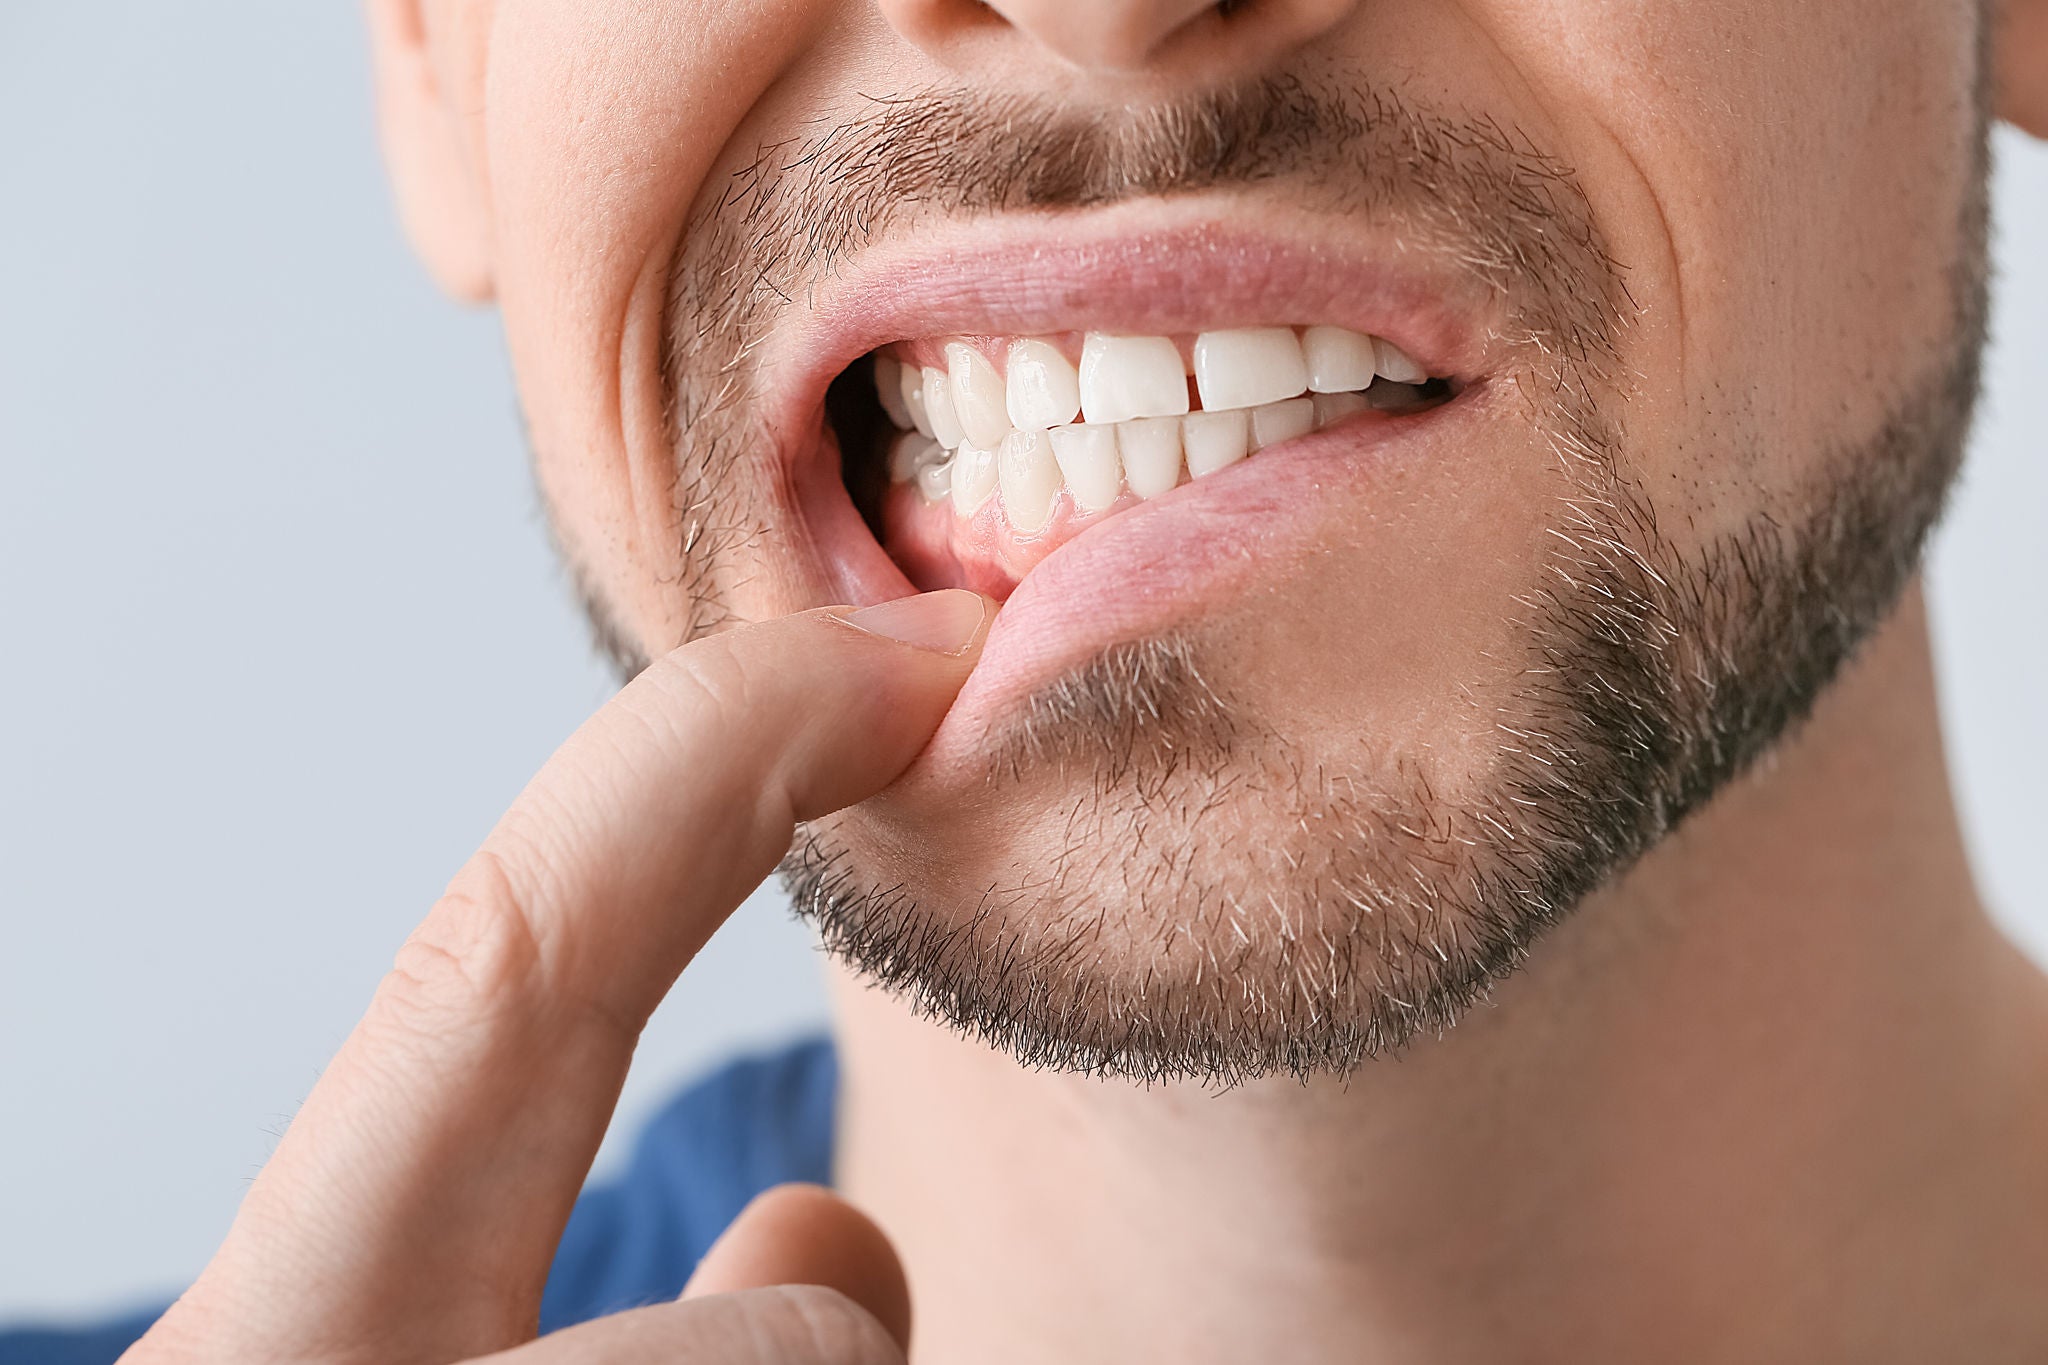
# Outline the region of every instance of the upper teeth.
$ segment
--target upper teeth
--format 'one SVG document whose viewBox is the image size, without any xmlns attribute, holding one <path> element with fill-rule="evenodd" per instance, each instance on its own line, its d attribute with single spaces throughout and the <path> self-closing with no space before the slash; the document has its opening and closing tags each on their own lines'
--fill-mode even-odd
<svg viewBox="0 0 2048 1365">
<path fill-rule="evenodd" d="M 899 439 L 890 461 L 893 481 L 917 484 L 929 499 L 950 498 L 958 512 L 971 515 L 999 491 L 1011 528 L 1026 535 L 1044 529 L 1063 490 L 1082 514 L 1105 511 L 1126 491 L 1142 500 L 1227 466 L 1264 447 L 1290 439 L 1371 405 L 1364 392 L 1378 379 L 1405 400 L 1428 375 L 1411 357 L 1384 340 L 1337 326 L 1231 328 L 1198 334 L 1186 359 L 1171 337 L 1085 334 L 1078 368 L 1052 343 L 1031 337 L 1010 344 L 1003 374 L 978 347 L 956 340 L 943 346 L 944 368 L 906 364 L 878 354 L 874 370 L 882 404 L 896 426 L 919 433 Z"/>
</svg>

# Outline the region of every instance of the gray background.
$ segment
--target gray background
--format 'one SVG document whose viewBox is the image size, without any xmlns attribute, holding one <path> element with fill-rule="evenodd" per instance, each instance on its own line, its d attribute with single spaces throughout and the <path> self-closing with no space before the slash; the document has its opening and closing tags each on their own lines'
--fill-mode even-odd
<svg viewBox="0 0 2048 1365">
<path fill-rule="evenodd" d="M 0 426 L 0 1006 L 0 1314 L 70 1313 L 177 1287 L 202 1264 L 281 1129 L 354 1019 L 397 943 L 532 770 L 610 690 L 544 542 L 495 321 L 441 303 L 404 252 L 379 178 L 355 6 L 254 0 L 0 0 Z M 1987 893 L 2018 934 L 2048 956 L 2048 895 L 2034 856 L 2048 806 L 2034 772 L 2048 754 L 2040 593 L 2048 585 L 2047 478 L 2034 446 L 2048 419 L 2048 153 L 2005 134 L 1999 145 L 2000 288 L 1988 402 L 1972 464 L 1938 547 L 1933 578 L 1956 769 Z M 613 1132 L 630 1129 L 678 1079 L 730 1048 L 785 1036 L 822 1018 L 815 962 L 805 937 L 766 894 L 723 931 L 654 1022 Z"/>
</svg>

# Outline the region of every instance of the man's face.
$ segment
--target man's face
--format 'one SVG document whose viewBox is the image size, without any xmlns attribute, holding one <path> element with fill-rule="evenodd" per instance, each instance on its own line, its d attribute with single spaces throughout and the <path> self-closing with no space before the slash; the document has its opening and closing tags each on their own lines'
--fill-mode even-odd
<svg viewBox="0 0 2048 1365">
<path fill-rule="evenodd" d="M 426 35 L 475 193 L 467 249 L 501 302 L 553 524 L 612 650 L 630 664 L 730 622 L 957 583 L 1006 598 L 981 665 L 924 756 L 884 795 L 808 830 L 789 864 L 796 894 L 835 948 L 918 1003 L 1042 1062 L 1162 1075 L 1341 1069 L 1454 1013 L 1793 721 L 1898 593 L 1960 449 L 1981 326 L 1980 12 L 1971 0 L 1863 6 L 1684 0 L 1272 0 L 1084 6 L 1041 0 L 452 0 L 427 7 Z"/>
</svg>

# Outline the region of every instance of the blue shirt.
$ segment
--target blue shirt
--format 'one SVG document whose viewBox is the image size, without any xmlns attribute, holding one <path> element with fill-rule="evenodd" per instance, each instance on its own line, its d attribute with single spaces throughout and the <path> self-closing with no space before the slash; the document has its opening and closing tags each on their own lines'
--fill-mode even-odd
<svg viewBox="0 0 2048 1365">
<path fill-rule="evenodd" d="M 540 1309 L 543 1333 L 603 1315 L 676 1298 L 705 1250 L 756 1194 L 788 1181 L 830 1184 L 833 1114 L 839 1077 L 830 1041 L 819 1037 L 776 1051 L 735 1060 L 685 1089 L 643 1130 L 625 1174 L 615 1183 L 588 1188 L 579 1198 L 556 1255 Z M 0 1330 L 0 1365 L 111 1365 L 163 1311 L 161 1307 L 82 1330 Z"/>
</svg>

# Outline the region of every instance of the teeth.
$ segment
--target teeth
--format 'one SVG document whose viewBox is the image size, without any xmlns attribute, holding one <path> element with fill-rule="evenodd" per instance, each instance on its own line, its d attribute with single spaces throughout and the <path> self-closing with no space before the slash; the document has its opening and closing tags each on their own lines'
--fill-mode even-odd
<svg viewBox="0 0 2048 1365">
<path fill-rule="evenodd" d="M 1421 384 L 1427 380 L 1428 374 L 1420 365 L 1399 348 L 1384 340 L 1375 338 L 1377 372 L 1388 379 L 1401 384 Z"/>
<path fill-rule="evenodd" d="M 1055 459 L 1050 438 L 1044 431 L 1013 430 L 1007 434 L 998 453 L 999 482 L 1004 512 L 1014 530 L 1028 535 L 1043 529 L 1051 518 L 1055 497 L 1062 485 L 1061 470 Z"/>
<path fill-rule="evenodd" d="M 880 402 L 901 434 L 887 448 L 892 482 L 916 485 L 928 502 L 947 502 L 963 517 L 976 513 L 1000 492 L 1001 515 L 1015 534 L 1034 536 L 1052 523 L 1064 493 L 1076 516 L 1100 516 L 1130 497 L 1144 501 L 1236 463 L 1252 454 L 1370 409 L 1406 412 L 1428 405 L 1427 371 L 1384 339 L 1340 327 L 1221 329 L 1197 334 L 1186 358 L 1171 337 L 1086 333 L 1078 368 L 1050 341 L 1023 337 L 1010 344 L 1003 374 L 978 347 L 960 339 L 943 344 L 944 368 L 925 367 L 877 352 L 872 370 Z M 1191 388 L 1202 405 L 1191 412 Z"/>
<path fill-rule="evenodd" d="M 957 450 L 952 461 L 950 496 L 955 511 L 962 515 L 969 515 L 978 510 L 996 490 L 999 478 L 995 451 L 963 444 Z"/>
<path fill-rule="evenodd" d="M 1364 394 L 1355 392 L 1325 393 L 1318 392 L 1312 395 L 1314 418 L 1317 426 L 1328 425 L 1371 406 Z"/>
<path fill-rule="evenodd" d="M 893 482 L 911 482 L 924 467 L 933 463 L 944 463 L 947 452 L 930 438 L 910 432 L 898 437 L 892 448 L 890 462 L 890 475 Z"/>
<path fill-rule="evenodd" d="M 1249 452 L 1250 418 L 1245 410 L 1192 412 L 1182 419 L 1182 441 L 1190 476 L 1199 478 L 1245 458 Z"/>
<path fill-rule="evenodd" d="M 1306 396 L 1268 404 L 1251 410 L 1251 444 L 1253 450 L 1260 450 L 1307 433 L 1315 427 L 1314 402 Z"/>
<path fill-rule="evenodd" d="M 927 367 L 922 370 L 923 380 L 923 401 L 932 430 L 932 437 L 949 450 L 959 447 L 965 439 L 965 431 L 957 413 L 947 372 Z"/>
<path fill-rule="evenodd" d="M 1088 423 L 1119 423 L 1136 418 L 1178 416 L 1190 410 L 1185 371 L 1177 346 L 1167 337 L 1124 337 L 1090 332 L 1085 337 L 1078 384 L 1082 411 Z"/>
<path fill-rule="evenodd" d="M 1057 348 L 1040 340 L 1022 340 L 1012 345 L 1007 362 L 1006 404 L 1008 419 L 1018 430 L 1042 430 L 1073 422 L 1080 410 L 1081 402 L 1078 371 Z"/>
<path fill-rule="evenodd" d="M 978 447 L 995 450 L 1012 427 L 1006 411 L 1004 382 L 987 359 L 975 348 L 956 342 L 945 346 L 950 390 L 955 410 L 968 442 Z"/>
<path fill-rule="evenodd" d="M 922 465 L 916 472 L 916 481 L 923 496 L 933 502 L 949 499 L 951 491 L 952 463 L 950 459 L 943 459 Z"/>
<path fill-rule="evenodd" d="M 1083 424 L 1055 427 L 1048 433 L 1055 458 L 1078 510 L 1087 514 L 1107 510 L 1117 499 L 1122 489 L 1122 470 L 1118 454 L 1115 428 L 1103 425 Z"/>
<path fill-rule="evenodd" d="M 902 365 L 900 369 L 900 397 L 908 411 L 911 420 L 908 425 L 915 428 L 920 434 L 929 438 L 934 434 L 923 399 L 923 369 L 914 365 Z"/>
<path fill-rule="evenodd" d="M 875 355 L 873 372 L 878 398 L 893 424 L 900 430 L 909 430 L 915 425 L 902 392 L 902 364 L 889 355 Z"/>
<path fill-rule="evenodd" d="M 1221 410 L 1247 408 L 1301 394 L 1309 385 L 1302 345 L 1291 328 L 1258 328 L 1207 332 L 1198 336 L 1192 350 L 1194 374 L 1204 410 Z"/>
<path fill-rule="evenodd" d="M 1182 463 L 1180 420 L 1170 417 L 1153 417 L 1130 420 L 1116 425 L 1117 441 L 1126 483 L 1134 495 L 1141 499 L 1149 499 L 1169 491 L 1178 484 Z"/>
<path fill-rule="evenodd" d="M 1377 361 L 1373 338 L 1341 327 L 1317 326 L 1305 329 L 1301 343 L 1308 374 L 1307 388 L 1316 393 L 1336 393 L 1366 389 L 1375 377 Z"/>
</svg>

